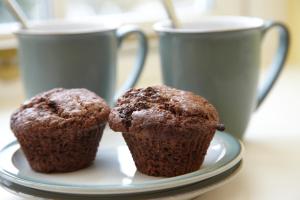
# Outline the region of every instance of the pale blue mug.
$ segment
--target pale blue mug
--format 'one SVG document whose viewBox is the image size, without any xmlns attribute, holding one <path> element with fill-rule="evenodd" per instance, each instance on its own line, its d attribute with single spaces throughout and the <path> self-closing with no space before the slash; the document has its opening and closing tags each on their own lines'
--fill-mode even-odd
<svg viewBox="0 0 300 200">
<path fill-rule="evenodd" d="M 58 87 L 71 88 L 86 88 L 96 93 L 112 104 L 115 99 L 126 90 L 134 86 L 140 75 L 144 65 L 148 48 L 146 36 L 140 29 L 135 26 L 125 26 L 120 28 L 116 25 L 87 22 L 46 22 L 25 30 L 21 30 L 16 33 L 19 44 L 19 55 L 21 67 L 21 74 L 24 85 L 26 98 L 29 98 L 43 91 Z M 130 35 L 137 35 L 139 46 L 136 62 L 125 83 L 118 92 L 115 92 L 116 86 L 116 69 L 118 49 L 121 45 L 123 40 Z"/>
<path fill-rule="evenodd" d="M 271 21 L 267 21 L 257 18 L 234 16 L 220 16 L 216 17 L 207 17 L 191 22 L 183 22 L 181 28 L 176 29 L 171 26 L 169 22 L 161 22 L 154 25 L 155 30 L 159 36 L 159 45 L 163 79 L 165 84 L 171 86 L 182 89 L 192 91 L 203 96 L 213 103 L 219 112 L 221 120 L 225 125 L 227 131 L 238 138 L 242 138 L 253 111 L 259 107 L 271 89 L 281 72 L 285 62 L 287 55 L 289 43 L 289 33 L 287 27 L 282 23 Z M 276 55 L 265 80 L 259 88 L 258 85 L 261 51 L 261 45 L 265 34 L 272 28 L 277 28 L 279 31 L 279 46 Z"/>
</svg>

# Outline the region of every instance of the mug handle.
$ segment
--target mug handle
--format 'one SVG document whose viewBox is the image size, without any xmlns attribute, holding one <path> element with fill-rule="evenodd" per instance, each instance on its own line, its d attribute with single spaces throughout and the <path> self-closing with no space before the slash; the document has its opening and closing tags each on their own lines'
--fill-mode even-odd
<svg viewBox="0 0 300 200">
<path fill-rule="evenodd" d="M 114 102 L 116 102 L 117 98 L 123 94 L 124 92 L 133 87 L 136 83 L 141 73 L 144 66 L 148 50 L 148 44 L 146 35 L 136 26 L 132 25 L 127 25 L 122 27 L 117 30 L 118 46 L 119 47 L 121 47 L 122 43 L 126 37 L 131 36 L 129 35 L 135 34 L 138 36 L 138 40 L 139 46 L 135 63 L 131 72 L 129 76 L 125 82 L 120 89 L 119 89 L 114 97 Z"/>
<path fill-rule="evenodd" d="M 256 109 L 258 109 L 274 85 L 274 84 L 278 78 L 283 68 L 285 62 L 287 58 L 288 51 L 290 40 L 289 32 L 287 27 L 283 24 L 279 22 L 270 21 L 266 22 L 263 28 L 262 32 L 263 38 L 269 30 L 273 28 L 278 28 L 279 32 L 279 44 L 277 52 L 275 57 L 266 76 L 266 80 L 264 81 L 259 89 L 257 98 L 257 102 Z"/>
</svg>

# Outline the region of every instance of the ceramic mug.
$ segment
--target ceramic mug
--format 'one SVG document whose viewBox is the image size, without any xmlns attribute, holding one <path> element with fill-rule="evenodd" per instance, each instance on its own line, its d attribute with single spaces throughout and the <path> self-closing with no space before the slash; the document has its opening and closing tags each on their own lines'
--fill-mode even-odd
<svg viewBox="0 0 300 200">
<path fill-rule="evenodd" d="M 259 107 L 271 89 L 278 77 L 282 69 L 287 56 L 289 41 L 289 33 L 287 27 L 282 23 L 271 21 L 267 21 L 257 18 L 233 16 L 222 16 L 218 17 L 207 17 L 194 22 L 184 23 L 182 27 L 178 29 L 173 29 L 169 22 L 161 22 L 154 25 L 154 29 L 158 33 L 159 37 L 160 54 L 163 78 L 165 84 L 171 86 L 182 89 L 192 91 L 203 96 L 213 103 L 219 112 L 221 121 L 225 124 L 227 131 L 238 138 L 242 138 L 250 118 L 253 111 Z M 258 87 L 259 72 L 262 41 L 268 30 L 276 27 L 279 31 L 279 46 L 274 60 L 262 85 Z"/>
<path fill-rule="evenodd" d="M 22 29 L 16 33 L 19 44 L 19 54 L 21 69 L 21 74 L 25 89 L 26 98 L 30 98 L 38 93 L 57 87 L 72 88 L 86 88 L 96 93 L 110 103 L 120 94 L 126 90 L 134 86 L 141 72 L 144 65 L 147 53 L 147 40 L 145 35 L 140 29 L 135 26 L 126 26 L 118 28 L 118 25 L 111 25 L 95 23 L 71 22 L 49 22 L 38 25 L 26 30 Z M 139 48 L 135 65 L 127 80 L 118 93 L 115 93 L 116 81 L 116 67 L 118 50 L 123 40 L 128 36 L 134 34 L 138 36 Z"/>
</svg>

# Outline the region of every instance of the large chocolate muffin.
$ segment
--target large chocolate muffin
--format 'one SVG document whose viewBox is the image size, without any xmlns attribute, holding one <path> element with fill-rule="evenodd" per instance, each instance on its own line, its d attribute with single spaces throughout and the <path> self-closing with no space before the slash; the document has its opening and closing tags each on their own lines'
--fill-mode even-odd
<svg viewBox="0 0 300 200">
<path fill-rule="evenodd" d="M 202 164 L 208 148 L 216 129 L 225 129 L 219 122 L 218 114 L 215 108 L 205 99 L 190 92 L 183 91 L 163 86 L 155 86 L 142 89 L 131 89 L 118 99 L 117 105 L 112 110 L 109 116 L 109 124 L 112 129 L 116 131 L 123 132 L 123 136 L 130 150 L 136 166 L 139 171 L 148 175 L 170 177 L 180 175 L 198 170 Z"/>
<path fill-rule="evenodd" d="M 60 89 L 51 90 L 33 97 L 30 101 L 23 104 L 11 117 L 11 128 L 17 138 L 26 157 L 32 169 L 39 172 L 49 173 L 52 172 L 68 172 L 77 170 L 89 166 L 95 158 L 97 150 L 110 110 L 108 106 L 103 99 L 99 97 L 95 94 L 85 89 Z"/>
</svg>

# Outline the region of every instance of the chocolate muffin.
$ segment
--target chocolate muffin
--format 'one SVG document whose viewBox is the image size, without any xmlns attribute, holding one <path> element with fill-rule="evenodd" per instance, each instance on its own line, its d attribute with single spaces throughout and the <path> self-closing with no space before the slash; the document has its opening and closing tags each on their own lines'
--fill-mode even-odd
<svg viewBox="0 0 300 200">
<path fill-rule="evenodd" d="M 103 99 L 99 97 L 95 94 L 85 89 L 66 89 L 58 88 L 40 94 L 34 97 L 29 101 L 23 104 L 11 117 L 11 128 L 19 142 L 21 147 L 32 169 L 39 172 L 49 173 L 54 172 L 69 172 L 81 169 L 90 165 L 95 158 L 97 150 L 110 110 L 108 106 Z"/>
<path fill-rule="evenodd" d="M 109 116 L 109 125 L 115 131 L 123 132 L 122 134 L 129 148 L 138 171 L 148 175 L 170 177 L 184 174 L 198 170 L 202 164 L 208 148 L 216 129 L 223 130 L 224 126 L 220 124 L 218 114 L 215 108 L 205 99 L 190 92 L 183 91 L 164 86 L 154 86 L 145 88 L 135 89 L 131 89 L 118 99 L 116 107 L 113 108 Z"/>
</svg>

